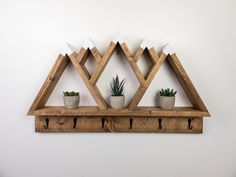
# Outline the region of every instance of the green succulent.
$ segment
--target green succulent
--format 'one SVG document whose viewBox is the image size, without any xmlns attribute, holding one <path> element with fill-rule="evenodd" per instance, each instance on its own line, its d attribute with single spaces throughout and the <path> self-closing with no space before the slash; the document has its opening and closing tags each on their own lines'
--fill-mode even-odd
<svg viewBox="0 0 236 177">
<path fill-rule="evenodd" d="M 112 96 L 123 96 L 125 92 L 124 89 L 124 85 L 126 81 L 125 79 L 122 79 L 120 82 L 119 77 L 117 74 L 115 78 L 111 78 L 113 79 L 111 83 L 110 82 L 111 92 Z"/>
<path fill-rule="evenodd" d="M 79 94 L 81 93 L 72 91 L 70 92 L 67 91 L 63 92 L 64 96 L 79 96 Z"/>
<path fill-rule="evenodd" d="M 162 88 L 160 92 L 160 96 L 166 96 L 171 97 L 176 95 L 177 91 L 175 91 L 172 89 L 170 90 L 169 88 L 165 89 Z"/>
</svg>

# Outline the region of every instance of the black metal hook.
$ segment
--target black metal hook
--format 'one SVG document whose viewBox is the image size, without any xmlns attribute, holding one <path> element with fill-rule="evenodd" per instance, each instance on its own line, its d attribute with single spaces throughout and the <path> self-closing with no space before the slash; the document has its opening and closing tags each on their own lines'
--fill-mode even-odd
<svg viewBox="0 0 236 177">
<path fill-rule="evenodd" d="M 45 120 L 44 129 L 48 129 L 49 122 L 49 118 L 45 118 Z"/>
<path fill-rule="evenodd" d="M 76 128 L 77 122 L 77 118 L 76 116 L 73 120 L 73 128 Z"/>
<path fill-rule="evenodd" d="M 130 129 L 132 129 L 133 123 L 133 119 L 131 117 L 130 119 Z"/>
<path fill-rule="evenodd" d="M 103 118 L 101 119 L 102 123 L 102 128 L 104 128 L 105 122 L 105 118 Z"/>
<path fill-rule="evenodd" d="M 192 119 L 190 119 L 192 118 L 188 119 L 188 129 L 192 129 L 193 128 L 192 123 Z"/>
<path fill-rule="evenodd" d="M 158 120 L 158 128 L 161 129 L 162 129 L 162 119 L 160 117 Z"/>
</svg>

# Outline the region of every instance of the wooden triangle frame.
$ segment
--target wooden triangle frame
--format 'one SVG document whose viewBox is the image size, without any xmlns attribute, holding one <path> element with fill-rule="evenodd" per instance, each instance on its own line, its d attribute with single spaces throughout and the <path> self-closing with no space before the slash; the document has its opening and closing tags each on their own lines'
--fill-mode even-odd
<svg viewBox="0 0 236 177">
<path fill-rule="evenodd" d="M 186 72 L 179 60 L 176 54 L 168 54 L 167 56 L 162 53 L 160 57 L 156 56 L 157 60 L 156 64 L 152 67 L 151 72 L 149 72 L 149 77 L 145 82 L 141 82 L 141 84 L 134 96 L 129 105 L 129 109 L 132 110 L 136 109 L 138 104 L 145 93 L 150 84 L 158 70 L 164 61 L 166 60 L 176 77 L 183 89 L 186 95 L 193 106 L 195 108 L 199 110 L 208 112 L 206 107 L 203 102 L 194 86 Z M 141 54 L 139 51 L 142 49 L 138 49 L 138 55 L 137 54 L 135 55 L 136 61 L 140 58 Z M 148 50 L 151 54 L 151 51 L 155 54 L 153 49 L 149 50 Z"/>
<path fill-rule="evenodd" d="M 38 117 L 37 121 L 41 120 L 41 116 L 77 116 L 79 115 L 84 116 L 88 115 L 91 116 L 94 114 L 98 116 L 106 116 L 106 123 L 112 120 L 107 118 L 111 116 L 132 116 L 135 118 L 133 114 L 134 113 L 146 116 L 172 116 L 177 117 L 182 116 L 197 117 L 200 122 L 198 132 L 202 132 L 202 116 L 209 116 L 209 112 L 201 99 L 194 86 L 175 53 L 167 53 L 161 52 L 159 55 L 153 47 L 146 47 L 144 48 L 140 46 L 133 56 L 125 43 L 126 42 L 112 41 L 102 56 L 95 46 L 91 49 L 82 47 L 78 53 L 74 52 L 69 55 L 64 55 L 60 54 L 57 59 L 29 110 L 27 115 L 34 115 Z M 106 102 L 96 85 L 98 80 L 108 63 L 115 50 L 121 50 L 128 61 L 140 84 L 136 92 L 128 105 L 128 108 L 123 110 L 111 110 L 106 103 Z M 181 85 L 188 98 L 193 106 L 193 108 L 184 108 L 171 111 L 160 110 L 160 108 L 141 108 L 137 106 L 148 88 L 157 72 L 165 60 L 173 71 L 177 79 Z M 73 111 L 65 110 L 62 108 L 48 108 L 44 106 L 69 62 L 71 62 L 81 77 L 97 105 L 97 109 L 93 108 L 86 108 L 88 112 L 84 115 L 82 108 Z M 138 61 L 144 52 L 147 52 L 148 56 L 152 63 L 152 66 L 145 78 L 137 64 Z M 94 71 L 90 76 L 90 74 L 85 66 L 85 64 L 90 55 L 99 63 Z M 173 128 L 167 131 L 168 132 L 172 132 Z M 96 109 L 98 113 L 93 113 Z M 145 114 L 141 114 L 141 112 L 145 112 Z M 176 122 L 176 119 L 172 120 Z M 89 131 L 93 131 L 90 128 Z M 81 112 L 78 110 L 81 109 Z"/>
</svg>

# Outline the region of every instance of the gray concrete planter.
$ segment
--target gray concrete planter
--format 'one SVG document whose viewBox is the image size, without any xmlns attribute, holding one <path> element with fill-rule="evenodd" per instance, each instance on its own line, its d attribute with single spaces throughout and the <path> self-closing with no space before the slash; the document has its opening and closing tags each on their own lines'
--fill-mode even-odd
<svg viewBox="0 0 236 177">
<path fill-rule="evenodd" d="M 175 96 L 170 97 L 168 96 L 161 96 L 159 97 L 160 99 L 160 106 L 161 108 L 166 110 L 170 110 L 174 108 L 175 100 Z"/>
<path fill-rule="evenodd" d="M 80 95 L 76 96 L 64 96 L 64 104 L 65 108 L 70 109 L 74 109 L 78 108 L 78 107 L 80 100 Z"/>
<path fill-rule="evenodd" d="M 110 96 L 110 106 L 114 109 L 120 109 L 124 108 L 125 98 L 125 96 Z"/>
</svg>

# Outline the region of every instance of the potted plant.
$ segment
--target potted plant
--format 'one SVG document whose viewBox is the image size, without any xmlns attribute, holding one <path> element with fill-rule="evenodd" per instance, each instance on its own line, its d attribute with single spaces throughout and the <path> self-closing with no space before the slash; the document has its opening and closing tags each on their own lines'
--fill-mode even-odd
<svg viewBox="0 0 236 177">
<path fill-rule="evenodd" d="M 124 89 L 124 85 L 126 81 L 125 79 L 124 79 L 120 81 L 118 75 L 116 75 L 115 79 L 114 77 L 111 84 L 110 82 L 111 91 L 110 102 L 110 106 L 114 109 L 122 109 L 124 106 L 125 100 L 124 91 L 125 93 Z"/>
<path fill-rule="evenodd" d="M 170 90 L 169 88 L 165 89 L 162 88 L 160 92 L 160 107 L 163 109 L 170 110 L 174 108 L 175 100 L 175 96 L 177 92 L 178 91 L 174 91 L 173 89 Z"/>
<path fill-rule="evenodd" d="M 80 99 L 80 95 L 79 92 L 70 91 L 72 92 L 65 91 L 64 93 L 63 91 L 64 97 L 64 102 L 65 108 L 69 109 L 73 109 L 78 108 L 79 103 Z"/>
</svg>

